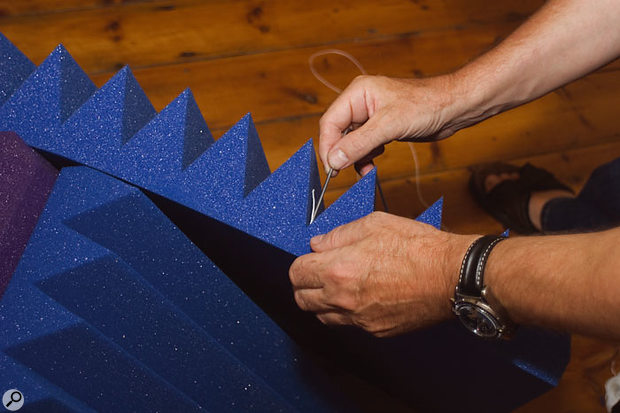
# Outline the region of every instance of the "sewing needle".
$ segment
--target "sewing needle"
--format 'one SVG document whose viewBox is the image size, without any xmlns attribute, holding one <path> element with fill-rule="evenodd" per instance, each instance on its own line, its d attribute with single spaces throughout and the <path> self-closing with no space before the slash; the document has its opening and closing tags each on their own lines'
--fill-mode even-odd
<svg viewBox="0 0 620 413">
<path fill-rule="evenodd" d="M 320 207 L 330 180 L 332 175 L 333 170 L 334 169 L 330 167 L 324 184 L 322 188 L 322 190 L 318 199 L 311 214 L 310 224 L 312 224 L 314 221 Z"/>
<path fill-rule="evenodd" d="M 325 194 L 327 188 L 333 173 L 334 169 L 330 167 L 324 184 L 321 192 L 317 202 L 313 205 L 313 209 L 311 213 L 310 224 L 312 224 L 316 218 Z M 343 131 L 342 135 L 343 137 L 349 133 L 353 129 L 350 127 Z"/>
</svg>

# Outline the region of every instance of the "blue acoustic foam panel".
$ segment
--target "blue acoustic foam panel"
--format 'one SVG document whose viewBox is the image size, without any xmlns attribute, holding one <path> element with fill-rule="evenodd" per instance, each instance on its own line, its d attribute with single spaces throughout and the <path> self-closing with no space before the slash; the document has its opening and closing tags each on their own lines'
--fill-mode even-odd
<svg viewBox="0 0 620 413">
<path fill-rule="evenodd" d="M 293 337 L 298 341 L 344 366 L 348 370 L 381 387 L 410 405 L 425 411 L 455 411 L 508 412 L 554 387 L 557 383 L 569 360 L 570 343 L 566 335 L 529 328 L 521 328 L 516 338 L 509 342 L 493 342 L 480 340 L 464 329 L 457 320 L 420 331 L 389 339 L 377 339 L 355 328 L 327 329 L 310 314 L 299 311 L 292 297 L 292 291 L 285 277 L 271 276 L 286 273 L 295 256 L 281 250 L 239 231 L 229 230 L 220 223 L 185 209 L 170 216 L 214 261 L 226 274 L 234 280 Z M 441 199 L 419 219 L 438 227 L 441 221 Z M 471 393 L 478 385 L 490 390 L 482 401 Z M 454 371 L 469 371 L 471 380 L 464 383 L 460 375 L 449 374 Z M 230 249 L 243 250 L 243 260 L 235 254 L 231 256 Z M 447 391 L 452 397 L 444 397 Z"/>
<path fill-rule="evenodd" d="M 0 132 L 0 298 L 1 298 L 25 247 L 52 188 L 58 172 L 41 156 L 23 142 L 14 132 Z"/>
<path fill-rule="evenodd" d="M 339 405 L 332 390 L 333 380 L 315 366 L 316 359 L 306 354 L 169 221 L 140 190 L 90 168 L 75 167 L 63 169 L 37 228 L 0 306 L 0 345 L 3 361 L 0 382 L 21 389 L 29 403 L 64 405 L 73 410 L 122 411 L 307 411 L 335 411 Z"/>
<path fill-rule="evenodd" d="M 214 142 L 190 92 L 185 91 L 159 114 L 155 114 L 129 69 L 124 68 L 99 90 L 93 91 L 84 80 L 85 76 L 65 50 L 59 47 L 22 85 L 0 109 L 0 126 L 15 128 L 31 146 L 38 148 L 60 165 L 75 163 L 91 166 L 141 188 L 170 219 L 229 277 L 298 342 L 307 350 L 319 352 L 415 406 L 442 411 L 453 411 L 456 407 L 481 411 L 508 411 L 547 390 L 556 383 L 568 360 L 568 338 L 553 333 L 522 329 L 513 343 L 490 343 L 477 340 L 454 322 L 390 340 L 377 340 L 357 330 L 324 328 L 311 314 L 303 313 L 295 306 L 287 269 L 296 256 L 310 252 L 309 239 L 373 211 L 375 176 L 374 172 L 363 178 L 338 200 L 320 214 L 314 223 L 308 225 L 313 193 L 317 194 L 320 188 L 315 156 L 311 142 L 307 143 L 275 172 L 271 174 L 250 115 L 245 116 L 222 137 Z M 441 221 L 440 201 L 420 218 L 438 227 Z M 475 390 L 485 386 L 493 390 L 491 396 L 481 400 L 471 397 Z M 73 93 L 57 86 L 71 82 L 86 85 Z M 471 371 L 470 380 L 464 383 L 459 376 L 450 373 L 456 369 Z M 446 391 L 455 397 L 445 397 Z"/>
<path fill-rule="evenodd" d="M 246 116 L 215 144 L 189 89 L 184 92 L 160 113 L 156 113 L 128 67 L 123 68 L 97 91 L 86 75 L 63 47 L 59 45 L 0 109 L 0 128 L 17 131 L 28 144 L 50 155 L 52 160 L 60 159 L 93 167 L 214 218 L 294 254 L 309 252 L 309 234 L 318 230 L 308 226 L 312 201 L 312 190 L 318 195 L 320 185 L 315 156 L 310 140 L 292 158 L 271 174 L 250 115 Z M 338 216 L 323 217 L 322 229 L 330 222 L 347 222 L 367 214 L 373 210 L 374 192 L 369 190 L 370 196 L 344 198 Z M 372 173 L 360 185 L 368 189 L 374 178 Z"/>
<path fill-rule="evenodd" d="M 54 52 L 26 79 L 16 91 L 12 93 L 0 109 L 0 130 L 9 130 L 17 132 L 29 145 L 32 140 L 44 140 L 62 125 L 76 109 L 84 103 L 95 91 L 95 86 L 62 46 L 58 46 Z M 46 149 L 44 144 L 40 149 Z"/>
<path fill-rule="evenodd" d="M 24 55 L 0 32 L 0 105 L 2 105 L 10 96 L 37 67 Z"/>
</svg>

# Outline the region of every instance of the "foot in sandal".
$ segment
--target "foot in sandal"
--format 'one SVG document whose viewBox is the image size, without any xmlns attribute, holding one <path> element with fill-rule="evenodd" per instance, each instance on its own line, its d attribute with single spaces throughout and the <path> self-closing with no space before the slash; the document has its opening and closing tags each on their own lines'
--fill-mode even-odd
<svg viewBox="0 0 620 413">
<path fill-rule="evenodd" d="M 567 186 L 563 184 L 547 171 L 527 163 L 521 167 L 503 163 L 489 163 L 473 167 L 469 184 L 470 190 L 474 198 L 481 207 L 506 227 L 521 234 L 529 234 L 541 232 L 541 213 L 545 204 L 553 198 L 574 197 L 574 192 Z"/>
</svg>

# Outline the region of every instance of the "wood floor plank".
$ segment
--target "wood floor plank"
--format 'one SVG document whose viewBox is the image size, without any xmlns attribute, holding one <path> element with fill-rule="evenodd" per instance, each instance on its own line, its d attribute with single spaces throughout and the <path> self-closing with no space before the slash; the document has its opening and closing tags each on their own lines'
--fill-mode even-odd
<svg viewBox="0 0 620 413">
<path fill-rule="evenodd" d="M 415 144 L 419 162 L 419 173 L 424 175 L 445 170 L 464 168 L 481 162 L 508 161 L 529 156 L 541 155 L 605 143 L 620 141 L 620 133 L 617 128 L 617 109 L 620 105 L 620 72 L 601 72 L 576 82 L 557 92 L 460 132 L 452 138 L 433 144 L 423 143 Z M 310 138 L 317 138 L 319 115 L 257 124 L 257 129 L 270 164 L 273 170 L 280 165 Z M 414 172 L 413 158 L 406 143 L 393 143 L 387 146 L 385 154 L 377 159 L 379 174 L 384 180 L 412 176 Z M 353 171 L 344 171 L 341 175 L 332 181 L 331 188 L 348 187 L 356 180 Z M 215 129 L 213 134 L 217 137 L 224 133 L 225 129 Z"/>
<path fill-rule="evenodd" d="M 336 95 L 315 80 L 308 71 L 307 60 L 313 52 L 334 46 L 354 54 L 370 73 L 404 77 L 432 75 L 453 70 L 494 45 L 544 2 L 544 0 L 504 0 L 496 2 L 481 0 L 391 0 L 380 2 L 369 0 L 317 0 L 312 2 L 237 0 L 0 0 L 0 30 L 37 64 L 59 43 L 63 43 L 100 86 L 123 64 L 130 64 L 159 111 L 187 86 L 192 88 L 204 115 L 216 138 L 247 112 L 252 112 L 272 171 L 290 157 L 308 138 L 318 136 L 318 119 Z M 467 190 L 468 165 L 493 160 L 507 160 L 519 165 L 527 161 L 546 168 L 577 189 L 597 165 L 620 155 L 620 137 L 616 113 L 620 102 L 620 62 L 615 62 L 595 74 L 533 103 L 501 115 L 436 144 L 416 144 L 420 165 L 420 190 L 427 204 L 444 195 L 446 229 L 461 233 L 499 233 L 503 228 L 475 205 Z M 520 413 L 604 411 L 600 403 L 603 382 L 610 376 L 607 362 L 617 344 L 574 336 L 571 362 L 558 387 L 516 411 Z M 405 144 L 392 144 L 376 163 L 391 212 L 413 218 L 425 209 L 416 192 L 411 156 Z M 358 73 L 357 69 L 339 56 L 317 58 L 316 67 L 326 77 L 342 88 Z M 325 199 L 328 206 L 357 180 L 350 167 L 333 180 Z"/>
<path fill-rule="evenodd" d="M 572 84 L 561 90 L 529 104 L 497 116 L 471 128 L 465 129 L 449 139 L 433 144 L 415 144 L 419 159 L 421 173 L 464 167 L 478 163 L 500 160 L 505 161 L 518 158 L 556 152 L 608 142 L 620 141 L 620 133 L 616 125 L 617 109 L 620 105 L 620 72 L 596 74 Z M 412 174 L 412 158 L 407 147 L 403 144 L 399 143 L 388 148 L 385 155 L 376 164 L 390 176 L 394 177 L 400 174 Z"/>
<path fill-rule="evenodd" d="M 0 18 L 0 30 L 38 64 L 59 42 L 65 44 L 89 73 L 112 71 L 124 64 L 140 67 L 277 50 L 319 44 L 328 45 L 334 42 L 355 41 L 444 29 L 460 29 L 492 23 L 514 27 L 542 4 L 543 0 L 506 0 L 501 2 L 449 0 L 433 2 L 425 0 L 416 1 L 396 0 L 381 3 L 379 8 L 374 0 L 318 0 L 310 2 L 296 2 L 285 0 L 262 2 L 255 0 L 213 1 L 181 0 L 165 2 L 148 2 L 113 4 L 108 7 L 42 15 Z M 54 0 L 58 7 L 69 7 L 77 2 L 71 0 Z M 8 10 L 28 8 L 8 3 L 0 9 Z M 43 7 L 41 1 L 27 0 L 34 7 Z M 100 0 L 88 0 L 87 4 L 98 4 Z"/>
<path fill-rule="evenodd" d="M 467 184 L 470 174 L 466 167 L 447 171 L 429 174 L 420 177 L 420 187 L 423 197 L 427 203 L 432 203 L 440 197 L 444 196 L 444 222 L 449 230 L 458 233 L 498 233 L 502 231 L 502 227 L 476 205 L 468 191 Z M 521 165 L 528 161 L 537 166 L 545 168 L 555 174 L 561 181 L 578 190 L 596 167 L 604 163 L 620 157 L 620 141 L 588 147 L 514 159 L 513 164 Z M 417 198 L 415 180 L 411 177 L 392 180 L 383 180 L 382 185 L 391 213 L 412 218 L 417 216 L 426 208 Z M 327 191 L 325 198 L 328 205 L 337 199 L 348 188 L 332 188 Z M 380 203 L 376 210 L 382 210 Z"/>
<path fill-rule="evenodd" d="M 135 70 L 136 76 L 157 109 L 161 109 L 186 87 L 191 87 L 211 128 L 216 129 L 230 127 L 243 113 L 250 112 L 258 123 L 294 117 L 321 114 L 337 95 L 316 80 L 308 70 L 307 57 L 321 48 L 305 48 L 266 54 L 220 59 L 212 61 Z M 501 28 L 494 29 L 469 30 L 456 40 L 454 36 L 441 34 L 428 36 L 342 44 L 343 48 L 358 57 L 369 73 L 377 73 L 395 76 L 431 75 L 453 70 L 490 47 Z M 337 85 L 343 87 L 360 72 L 354 66 L 338 56 L 330 56 L 319 62 L 319 69 L 328 68 L 321 73 Z M 111 75 L 94 76 L 95 83 L 102 85 Z M 609 78 L 615 78 L 615 71 L 607 72 Z"/>
<path fill-rule="evenodd" d="M 322 113 L 337 95 L 313 78 L 308 67 L 308 57 L 325 47 L 309 47 L 262 54 L 219 59 L 208 61 L 133 70 L 136 76 L 157 109 L 161 109 L 186 87 L 191 87 L 211 127 L 215 129 L 229 126 L 237 120 L 240 114 L 251 110 L 257 122 L 269 120 Z M 360 42 L 348 42 L 335 45 L 357 57 L 369 73 L 411 77 L 442 73 L 455 69 L 489 48 L 499 36 L 507 34 L 511 30 L 499 24 L 465 31 L 459 36 L 444 32 L 437 32 L 423 36 L 410 35 L 401 37 Z M 344 87 L 360 72 L 357 68 L 338 55 L 317 59 L 317 69 L 336 85 Z M 110 78 L 111 74 L 93 75 L 94 82 L 100 85 Z"/>
<path fill-rule="evenodd" d="M 610 371 L 611 361 L 615 358 L 616 362 L 620 361 L 618 357 L 614 357 L 619 344 L 594 339 L 577 335 L 573 335 L 571 342 L 571 360 L 558 386 L 536 399 L 517 409 L 513 413 L 540 413 L 545 412 L 568 413 L 578 412 L 599 413 L 605 413 L 604 400 L 604 383 L 613 376 Z"/>
<path fill-rule="evenodd" d="M 3 0 L 0 3 L 0 18 L 13 18 L 26 15 L 39 15 L 51 13 L 70 12 L 102 8 L 121 4 L 145 2 L 161 2 L 169 0 L 19 0 L 17 1 Z"/>
<path fill-rule="evenodd" d="M 217 136 L 249 110 L 253 113 L 272 168 L 277 167 L 310 137 L 316 137 L 318 117 L 336 95 L 315 80 L 307 70 L 307 56 L 321 48 L 313 47 L 203 62 L 136 70 L 136 75 L 157 108 L 161 109 L 187 85 L 191 85 L 207 121 Z M 531 154 L 539 154 L 619 139 L 615 124 L 615 108 L 620 98 L 620 76 L 618 72 L 608 71 L 585 79 L 529 105 L 517 109 L 462 132 L 450 139 L 434 145 L 417 145 L 422 174 L 470 165 L 481 161 L 504 160 Z M 344 44 L 345 48 L 357 56 L 370 72 L 399 76 L 428 75 L 451 70 L 490 47 L 498 37 L 506 34 L 510 29 L 501 24 L 496 26 L 489 24 L 483 27 L 466 30 L 458 36 L 442 32 Z M 380 175 L 384 180 L 412 175 L 411 155 L 404 144 L 389 145 L 385 155 L 378 162 Z M 318 68 L 335 83 L 344 86 L 357 72 L 356 68 L 335 55 L 317 60 Z M 334 181 L 334 187 L 348 187 L 354 180 L 354 173 L 349 173 Z M 94 76 L 97 83 L 102 84 L 110 75 Z"/>
</svg>

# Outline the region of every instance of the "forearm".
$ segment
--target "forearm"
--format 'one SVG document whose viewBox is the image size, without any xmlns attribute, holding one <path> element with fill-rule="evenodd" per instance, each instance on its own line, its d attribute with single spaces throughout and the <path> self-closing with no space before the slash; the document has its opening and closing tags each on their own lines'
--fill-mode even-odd
<svg viewBox="0 0 620 413">
<path fill-rule="evenodd" d="M 620 340 L 620 253 L 620 228 L 611 230 L 597 233 L 532 237 L 516 237 L 500 243 L 492 252 L 485 273 L 485 281 L 494 296 L 507 310 L 514 321 L 521 324 L 530 324 Z"/>
<path fill-rule="evenodd" d="M 452 75 L 455 88 L 455 104 L 458 109 L 453 121 L 458 129 L 480 121 L 500 112 L 530 101 L 593 71 L 616 58 L 620 53 L 620 2 L 613 0 L 584 1 L 580 0 L 551 0 L 525 23 L 495 48 L 464 67 Z"/>
</svg>

